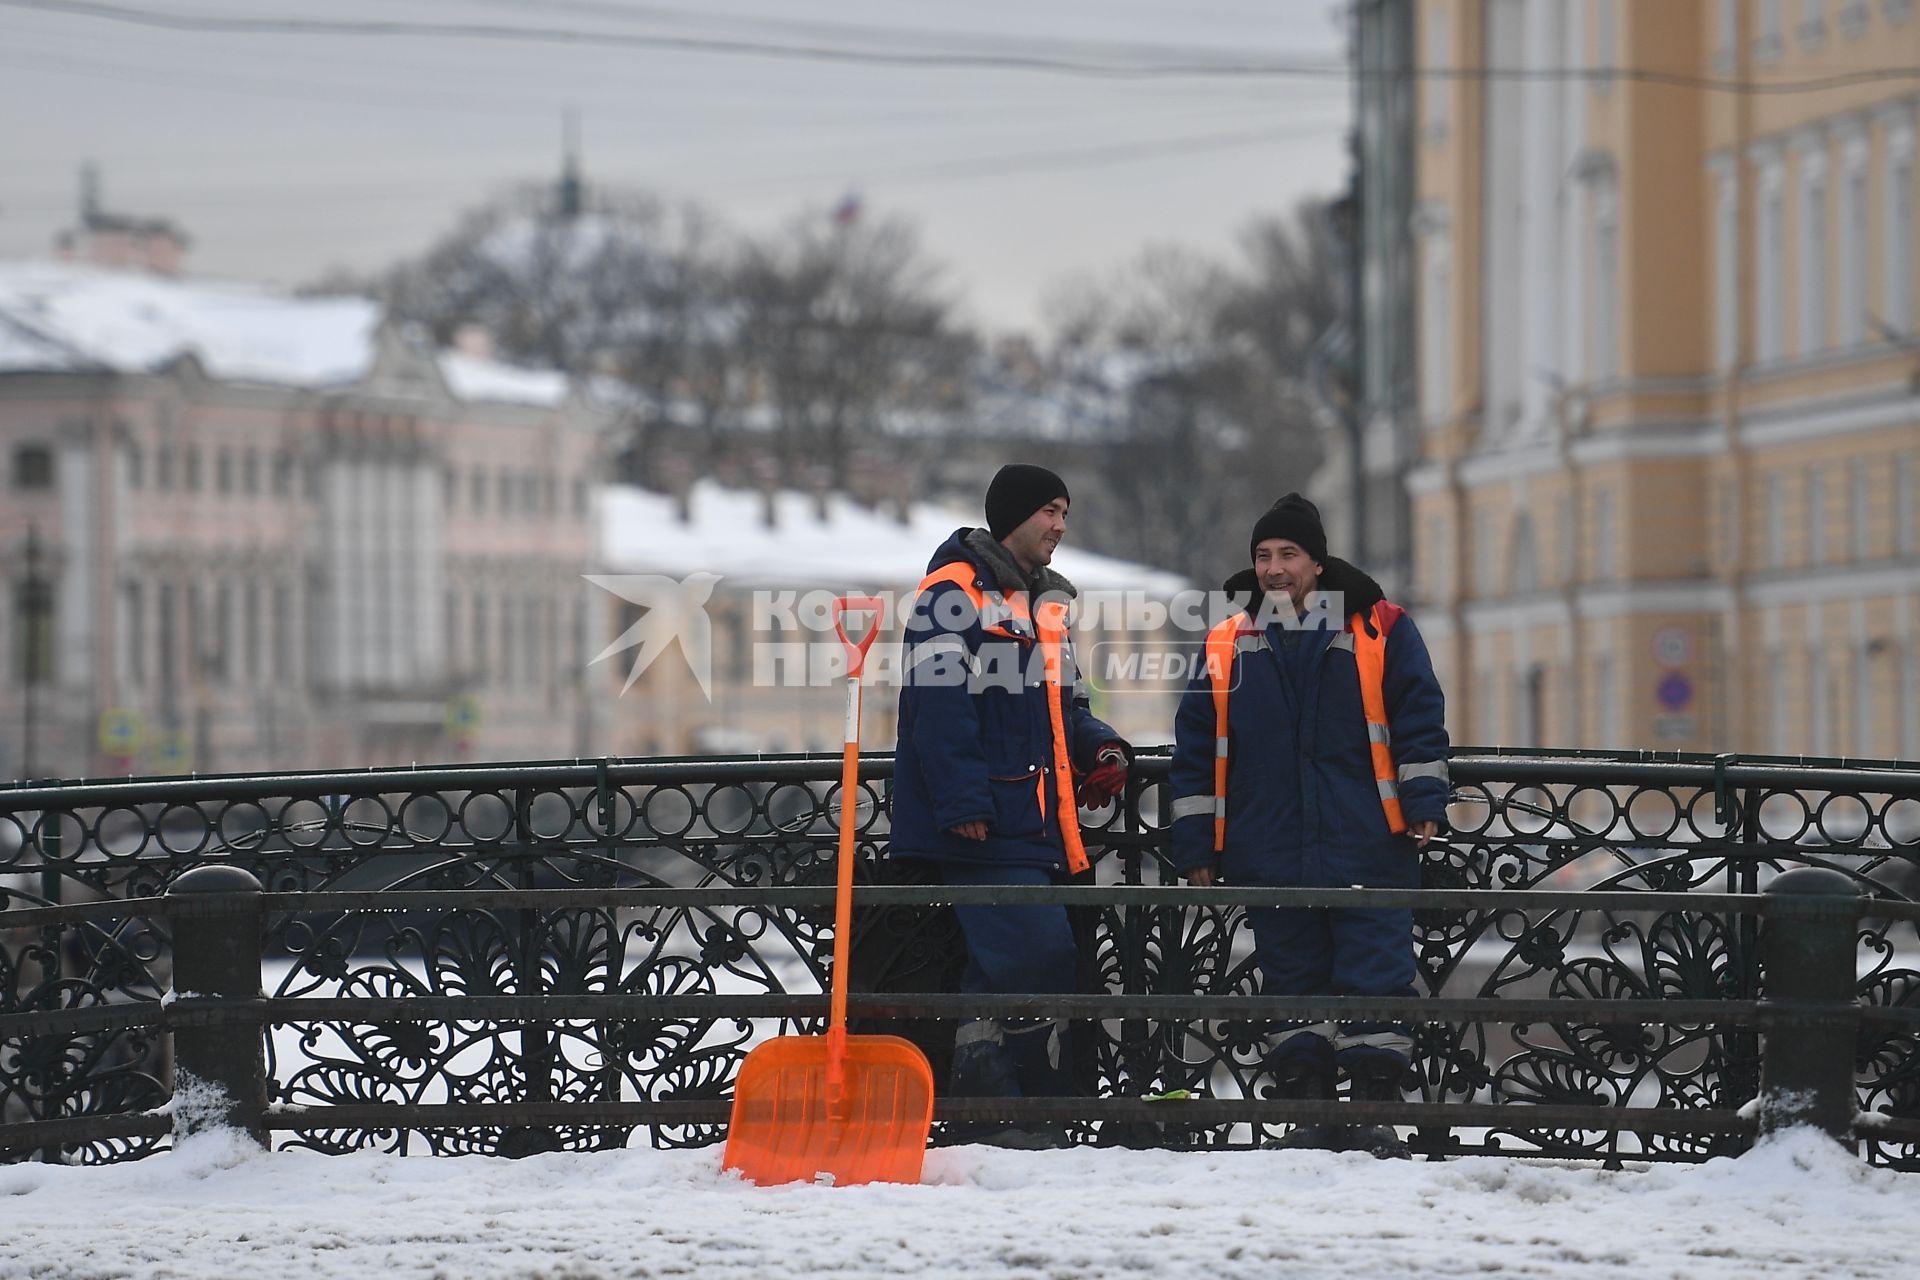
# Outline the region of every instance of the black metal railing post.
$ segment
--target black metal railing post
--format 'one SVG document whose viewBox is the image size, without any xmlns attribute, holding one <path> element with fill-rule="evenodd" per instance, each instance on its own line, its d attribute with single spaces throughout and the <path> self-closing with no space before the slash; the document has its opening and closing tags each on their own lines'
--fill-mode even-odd
<svg viewBox="0 0 1920 1280">
<path fill-rule="evenodd" d="M 220 999 L 256 1001 L 262 998 L 262 913 L 260 884 L 251 874 L 235 866 L 205 866 L 186 871 L 165 893 L 174 937 L 174 1001 Z M 227 1126 L 243 1130 L 262 1146 L 268 1145 L 263 1120 L 267 1100 L 262 1025 L 256 1016 L 247 1015 L 185 1020 L 174 1027 L 174 1129 L 176 1139 L 205 1128 Z M 220 1098 L 201 1093 L 201 1089 L 219 1090 Z"/>
<path fill-rule="evenodd" d="M 1855 881 L 1833 869 L 1805 867 L 1782 873 L 1765 888 L 1769 906 L 1759 942 L 1765 998 L 1777 1017 L 1762 1034 L 1760 1127 L 1763 1134 L 1795 1124 L 1811 1124 L 1843 1142 L 1850 1142 L 1856 1106 L 1854 1066 L 1859 1017 L 1854 1003 L 1856 980 L 1856 929 L 1861 899 Z"/>
</svg>

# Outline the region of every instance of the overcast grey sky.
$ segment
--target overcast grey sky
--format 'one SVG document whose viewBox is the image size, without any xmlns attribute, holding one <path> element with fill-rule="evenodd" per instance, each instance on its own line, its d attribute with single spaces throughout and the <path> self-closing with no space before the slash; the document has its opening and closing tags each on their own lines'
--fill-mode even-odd
<svg viewBox="0 0 1920 1280">
<path fill-rule="evenodd" d="M 701 201 L 741 228 L 759 229 L 856 189 L 870 208 L 914 217 L 970 318 L 995 329 L 1035 324 L 1047 289 L 1072 273 L 1113 268 L 1153 241 L 1224 252 L 1240 224 L 1344 183 L 1348 88 L 1343 79 L 1246 72 L 1248 62 L 1338 63 L 1345 47 L 1335 0 L 545 0 L 0 0 L 0 257 L 39 256 L 74 215 L 81 162 L 97 163 L 110 211 L 172 217 L 193 236 L 192 271 L 296 284 L 335 266 L 368 271 L 423 249 L 466 209 L 513 183 L 557 171 L 565 109 L 580 110 L 587 179 Z M 136 22 L 140 15 L 440 24 L 544 29 L 544 40 L 439 34 L 180 31 Z M 1201 66 L 1212 73 L 1103 76 L 992 65 L 890 65 L 844 59 L 897 52 L 1033 56 L 1077 67 Z M 659 38 L 778 47 L 758 53 L 646 46 Z"/>
</svg>

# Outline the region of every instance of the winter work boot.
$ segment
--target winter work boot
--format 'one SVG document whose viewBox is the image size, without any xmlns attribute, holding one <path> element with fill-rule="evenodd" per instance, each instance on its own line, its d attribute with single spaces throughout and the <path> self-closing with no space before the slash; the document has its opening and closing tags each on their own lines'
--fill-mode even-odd
<svg viewBox="0 0 1920 1280">
<path fill-rule="evenodd" d="M 1067 1040 L 1068 1024 L 1064 1019 L 1003 1019 L 1004 1047 L 1017 1081 L 1016 1094 L 1031 1098 L 1068 1097 L 1074 1094 Z M 1029 1121 L 980 1140 L 995 1145 L 1028 1150 L 1060 1149 L 1071 1145 L 1064 1124 Z"/>
<path fill-rule="evenodd" d="M 1334 1101 L 1335 1097 L 1335 1072 L 1331 1045 L 1323 1036 L 1310 1032 L 1300 1032 L 1285 1041 L 1267 1058 L 1267 1066 L 1274 1076 L 1274 1083 L 1261 1091 L 1264 1096 L 1285 1099 Z M 1286 1135 L 1263 1144 L 1264 1149 L 1283 1150 L 1345 1150 L 1346 1133 L 1341 1125 L 1326 1123 L 1313 1123 L 1294 1126 Z"/>
<path fill-rule="evenodd" d="M 1408 1065 L 1397 1056 L 1370 1055 L 1347 1064 L 1352 1100 L 1358 1102 L 1397 1102 L 1402 1100 L 1401 1081 Z M 1365 1150 L 1378 1159 L 1411 1159 L 1411 1150 L 1390 1125 L 1348 1127 L 1345 1150 Z"/>
<path fill-rule="evenodd" d="M 1006 1098 L 1022 1096 L 1013 1060 L 1003 1043 L 1003 1033 L 997 1019 L 975 1019 L 959 1023 L 946 1095 L 958 1098 Z M 940 1144 L 995 1143 L 1001 1135 L 1016 1132 L 1006 1121 L 947 1122 Z"/>
</svg>

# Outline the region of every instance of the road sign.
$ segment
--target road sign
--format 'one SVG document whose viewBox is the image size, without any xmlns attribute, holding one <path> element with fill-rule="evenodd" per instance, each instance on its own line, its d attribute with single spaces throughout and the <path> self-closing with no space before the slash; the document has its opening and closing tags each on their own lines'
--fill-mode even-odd
<svg viewBox="0 0 1920 1280">
<path fill-rule="evenodd" d="M 100 749 L 106 756 L 129 757 L 138 753 L 143 735 L 143 722 L 139 711 L 130 708 L 114 707 L 101 711 L 98 734 Z"/>
<path fill-rule="evenodd" d="M 477 735 L 481 723 L 482 715 L 479 699 L 474 694 L 466 693 L 448 699 L 444 714 L 443 726 L 448 737 L 458 740 L 470 740 Z"/>
<path fill-rule="evenodd" d="M 1655 735 L 1658 740 L 1673 742 L 1692 740 L 1698 736 L 1699 726 L 1697 716 L 1683 715 L 1662 715 L 1655 718 Z"/>
<path fill-rule="evenodd" d="M 1678 667 L 1688 663 L 1691 655 L 1691 636 L 1685 628 L 1671 625 L 1660 628 L 1655 634 L 1653 643 L 1654 657 L 1664 667 Z"/>
<path fill-rule="evenodd" d="M 190 771 L 192 763 L 192 745 L 187 733 L 179 731 L 168 731 L 158 736 L 153 747 L 153 761 L 157 772 L 164 774 L 178 774 Z"/>
<path fill-rule="evenodd" d="M 1692 684 L 1685 672 L 1669 671 L 1661 678 L 1656 688 L 1656 695 L 1662 707 L 1673 712 L 1684 711 L 1690 704 L 1695 693 Z"/>
</svg>

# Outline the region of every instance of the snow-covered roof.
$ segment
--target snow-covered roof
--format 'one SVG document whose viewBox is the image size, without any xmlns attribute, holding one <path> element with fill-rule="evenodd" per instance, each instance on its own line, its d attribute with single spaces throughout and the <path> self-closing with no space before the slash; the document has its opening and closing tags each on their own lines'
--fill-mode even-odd
<svg viewBox="0 0 1920 1280">
<path fill-rule="evenodd" d="M 569 379 L 559 371 L 527 369 L 478 358 L 458 351 L 443 351 L 438 358 L 439 368 L 450 391 L 460 400 L 505 402 L 547 406 L 559 404 L 568 394 Z"/>
<path fill-rule="evenodd" d="M 151 372 L 191 354 L 213 378 L 304 388 L 347 387 L 365 376 L 373 366 L 382 311 L 374 301 L 357 297 L 302 297 L 252 284 L 177 279 L 63 262 L 0 262 L 0 373 L 98 369 L 126 373 Z M 561 373 L 517 369 L 453 352 L 442 352 L 438 363 L 451 393 L 464 400 L 556 405 L 566 397 L 568 380 Z"/>
<path fill-rule="evenodd" d="M 841 494 L 827 495 L 824 521 L 814 495 L 785 489 L 771 495 L 774 522 L 767 522 L 767 495 L 703 480 L 694 484 L 689 495 L 689 519 L 682 521 L 674 497 L 633 487 L 611 486 L 601 496 L 602 560 L 612 571 L 660 574 L 679 578 L 699 570 L 719 575 L 734 585 L 904 590 L 920 580 L 935 549 L 958 528 L 982 524 L 980 512 L 931 504 L 914 504 L 903 523 L 892 510 L 872 510 Z M 1055 555 L 1052 566 L 1083 591 L 1139 591 L 1166 597 L 1191 585 L 1181 576 L 1073 547 L 1070 540 Z"/>
</svg>

